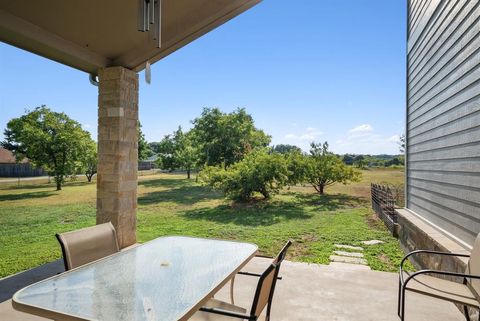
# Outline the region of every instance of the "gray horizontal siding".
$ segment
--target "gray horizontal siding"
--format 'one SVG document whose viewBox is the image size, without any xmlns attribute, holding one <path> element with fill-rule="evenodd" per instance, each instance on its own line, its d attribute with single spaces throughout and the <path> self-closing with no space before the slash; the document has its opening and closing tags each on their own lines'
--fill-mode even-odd
<svg viewBox="0 0 480 321">
<path fill-rule="evenodd" d="M 469 244 L 473 244 L 475 237 L 480 231 L 480 0 L 409 0 L 407 71 L 407 189 L 407 208 L 436 224 Z"/>
</svg>

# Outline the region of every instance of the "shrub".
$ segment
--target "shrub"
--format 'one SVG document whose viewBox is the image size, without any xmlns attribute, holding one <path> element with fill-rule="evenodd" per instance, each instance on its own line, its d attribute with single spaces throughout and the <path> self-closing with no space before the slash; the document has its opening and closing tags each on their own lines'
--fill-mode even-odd
<svg viewBox="0 0 480 321">
<path fill-rule="evenodd" d="M 343 161 L 336 155 L 328 151 L 328 144 L 326 141 L 323 145 L 312 143 L 311 145 L 310 156 L 306 159 L 305 180 L 312 185 L 319 194 L 323 195 L 325 187 L 338 182 L 344 184 L 359 181 L 361 177 L 361 172 L 350 166 L 345 165 Z"/>
<path fill-rule="evenodd" d="M 218 190 L 222 191 L 228 196 L 234 199 L 243 201 L 251 199 L 257 192 L 263 195 L 264 198 L 268 198 L 277 193 L 289 183 L 289 171 L 285 157 L 278 153 L 269 153 L 264 149 L 254 151 L 247 155 L 240 161 L 227 168 L 208 166 L 200 174 L 200 179 L 206 184 Z"/>
</svg>

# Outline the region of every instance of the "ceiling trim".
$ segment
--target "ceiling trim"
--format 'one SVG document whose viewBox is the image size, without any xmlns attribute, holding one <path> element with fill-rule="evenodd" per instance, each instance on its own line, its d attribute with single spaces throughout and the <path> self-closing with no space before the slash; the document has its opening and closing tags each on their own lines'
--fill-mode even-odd
<svg viewBox="0 0 480 321">
<path fill-rule="evenodd" d="M 161 53 L 157 50 L 147 52 L 144 50 L 137 48 L 133 50 L 113 61 L 113 65 L 127 66 L 134 71 L 138 72 L 144 69 L 147 61 L 148 61 L 152 64 L 165 57 L 191 42 L 228 21 L 262 1 L 260 0 L 251 0 L 244 3 L 240 6 L 236 6 L 232 8 L 227 8 L 226 13 L 214 20 L 206 24 L 198 24 L 186 31 L 184 36 L 175 42 L 162 44 Z"/>
<path fill-rule="evenodd" d="M 34 53 L 44 57 L 89 73 L 97 73 L 98 68 L 109 66 L 112 62 L 107 58 L 89 50 L 41 28 L 36 25 L 31 23 L 0 9 L 0 40 L 14 46 Z"/>
</svg>

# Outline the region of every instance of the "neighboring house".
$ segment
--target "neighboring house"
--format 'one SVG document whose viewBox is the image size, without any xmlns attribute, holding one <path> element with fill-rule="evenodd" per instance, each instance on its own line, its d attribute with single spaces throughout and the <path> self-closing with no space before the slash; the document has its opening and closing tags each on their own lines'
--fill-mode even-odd
<svg viewBox="0 0 480 321">
<path fill-rule="evenodd" d="M 154 155 L 144 160 L 139 161 L 138 164 L 138 170 L 150 170 L 156 168 L 156 163 L 155 163 L 158 158 L 158 155 Z"/>
<path fill-rule="evenodd" d="M 47 175 L 43 169 L 39 168 L 33 168 L 29 162 L 26 158 L 21 161 L 17 163 L 15 157 L 12 152 L 4 148 L 0 148 L 0 177 L 25 177 L 42 176 Z"/>
<path fill-rule="evenodd" d="M 469 251 L 480 229 L 480 53 L 479 26 L 480 12 L 478 1 L 418 0 L 409 0 L 408 17 L 407 72 L 406 151 L 406 209 L 399 211 L 400 238 L 402 245 L 410 250 L 425 247 L 454 251 Z M 462 268 L 462 263 L 459 259 L 456 263 Z M 418 261 L 420 266 L 429 263 Z"/>
</svg>

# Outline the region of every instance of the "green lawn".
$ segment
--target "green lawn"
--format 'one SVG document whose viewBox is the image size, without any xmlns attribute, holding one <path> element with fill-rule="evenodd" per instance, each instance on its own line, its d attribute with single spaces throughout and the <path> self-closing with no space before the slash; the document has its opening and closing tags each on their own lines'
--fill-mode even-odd
<svg viewBox="0 0 480 321">
<path fill-rule="evenodd" d="M 402 256 L 397 240 L 390 235 L 381 222 L 376 219 L 369 208 L 369 183 L 389 181 L 396 184 L 403 182 L 403 173 L 399 170 L 365 170 L 363 181 L 348 186 L 336 185 L 327 190 L 328 195 L 321 196 L 314 194 L 310 187 L 294 187 L 266 202 L 261 201 L 244 204 L 235 204 L 225 199 L 219 194 L 197 184 L 192 180 L 186 180 L 183 175 L 163 174 L 140 177 L 138 195 L 138 240 L 142 242 L 164 235 L 185 235 L 242 240 L 256 243 L 263 254 L 273 255 L 289 237 L 295 241 L 288 258 L 294 260 L 327 264 L 335 243 L 359 245 L 362 240 L 376 239 L 383 240 L 384 244 L 373 246 L 364 246 L 367 261 L 374 270 L 394 271 Z M 0 278 L 59 258 L 62 254 L 53 234 L 95 224 L 95 184 L 79 181 L 67 184 L 62 191 L 55 191 L 54 184 L 32 184 L 20 185 L 0 183 Z"/>
</svg>

